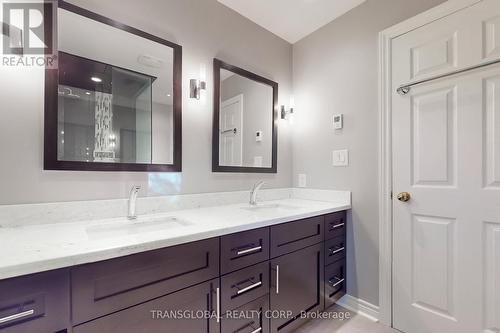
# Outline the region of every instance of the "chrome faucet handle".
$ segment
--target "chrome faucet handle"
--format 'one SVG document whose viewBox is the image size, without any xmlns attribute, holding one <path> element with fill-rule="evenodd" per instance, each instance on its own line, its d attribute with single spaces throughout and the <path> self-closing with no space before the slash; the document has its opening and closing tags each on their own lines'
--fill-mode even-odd
<svg viewBox="0 0 500 333">
<path fill-rule="evenodd" d="M 258 190 L 265 184 L 265 183 L 266 182 L 261 180 L 254 184 L 253 188 L 250 195 L 250 200 L 249 204 L 253 206 L 257 205 L 256 199 Z"/>
<path fill-rule="evenodd" d="M 130 192 L 131 194 L 137 192 L 141 189 L 141 186 L 137 186 L 135 185 L 133 186 L 132 187 Z"/>
</svg>

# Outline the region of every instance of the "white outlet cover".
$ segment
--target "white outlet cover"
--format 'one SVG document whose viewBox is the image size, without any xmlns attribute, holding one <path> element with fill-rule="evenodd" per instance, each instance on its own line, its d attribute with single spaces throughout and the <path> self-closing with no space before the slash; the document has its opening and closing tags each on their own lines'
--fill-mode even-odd
<svg viewBox="0 0 500 333">
<path fill-rule="evenodd" d="M 299 174 L 298 177 L 298 187 L 301 188 L 305 188 L 307 185 L 307 175 L 305 174 Z"/>
<path fill-rule="evenodd" d="M 349 165 L 349 152 L 346 148 L 345 150 L 339 150 L 333 151 L 333 166 L 340 167 L 345 167 Z"/>
</svg>

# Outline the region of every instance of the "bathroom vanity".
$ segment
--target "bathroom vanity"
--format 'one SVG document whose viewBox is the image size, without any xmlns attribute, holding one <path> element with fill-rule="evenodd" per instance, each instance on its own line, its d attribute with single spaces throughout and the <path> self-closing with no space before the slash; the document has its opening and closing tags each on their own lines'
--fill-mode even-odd
<svg viewBox="0 0 500 333">
<path fill-rule="evenodd" d="M 197 235 L 198 240 L 189 242 L 178 240 L 180 244 L 143 251 L 136 246 L 133 254 L 127 254 L 127 250 L 116 251 L 109 260 L 89 259 L 98 251 L 87 250 L 85 263 L 22 276 L 14 276 L 0 281 L 0 332 L 11 333 L 31 332 L 50 333 L 60 332 L 95 333 L 169 332 L 174 330 L 182 332 L 249 332 L 290 332 L 303 323 L 301 313 L 321 311 L 335 303 L 345 293 L 346 211 L 350 206 L 321 203 L 324 209 L 315 211 L 321 214 L 308 213 L 309 217 L 277 219 L 269 217 L 278 210 L 281 204 L 256 206 L 263 210 L 244 213 L 253 222 L 242 227 L 233 221 L 233 226 L 213 232 L 216 237 L 205 237 L 208 233 Z M 80 261 L 77 256 L 68 256 L 66 263 Z M 201 211 L 186 210 L 185 217 Z M 62 262 L 51 261 L 50 265 L 62 266 Z M 283 207 L 281 214 L 290 216 Z M 229 232 L 236 227 L 243 231 Z M 34 261 L 32 267 L 42 267 Z M 199 225 L 186 228 L 196 229 Z M 204 208 L 213 211 L 217 208 Z"/>
</svg>

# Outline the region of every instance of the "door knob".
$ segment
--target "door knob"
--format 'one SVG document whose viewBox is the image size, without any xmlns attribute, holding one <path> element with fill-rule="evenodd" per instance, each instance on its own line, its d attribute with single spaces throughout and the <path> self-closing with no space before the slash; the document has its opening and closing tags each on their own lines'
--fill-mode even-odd
<svg viewBox="0 0 500 333">
<path fill-rule="evenodd" d="M 411 197 L 410 193 L 406 192 L 402 192 L 397 195 L 397 199 L 402 202 L 406 202 L 410 201 Z"/>
</svg>

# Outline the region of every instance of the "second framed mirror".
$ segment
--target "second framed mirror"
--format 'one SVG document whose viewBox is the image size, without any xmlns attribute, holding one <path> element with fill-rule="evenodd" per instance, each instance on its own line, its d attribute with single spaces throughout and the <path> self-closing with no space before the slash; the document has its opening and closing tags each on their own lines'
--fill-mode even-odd
<svg viewBox="0 0 500 333">
<path fill-rule="evenodd" d="M 270 173 L 277 173 L 277 128 L 278 114 L 277 110 L 278 96 L 278 83 L 238 67 L 226 63 L 218 59 L 214 59 L 214 108 L 213 131 L 212 172 Z"/>
</svg>

